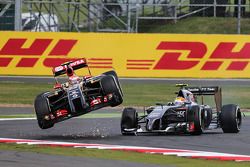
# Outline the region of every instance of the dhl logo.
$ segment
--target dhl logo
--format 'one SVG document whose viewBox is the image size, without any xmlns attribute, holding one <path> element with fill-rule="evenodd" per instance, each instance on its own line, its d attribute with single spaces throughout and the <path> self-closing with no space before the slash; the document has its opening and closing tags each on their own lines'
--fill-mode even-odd
<svg viewBox="0 0 250 167">
<path fill-rule="evenodd" d="M 27 41 L 27 39 L 18 39 L 10 38 L 12 39 L 8 39 L 8 40 L 0 50 L 0 67 L 8 67 L 11 62 L 16 58 L 22 58 L 17 62 L 16 67 L 34 67 L 40 58 L 45 52 L 52 43 L 53 39 L 35 39 L 29 47 L 25 48 L 23 47 Z M 55 46 L 51 49 L 46 57 L 43 62 L 44 67 L 49 67 L 49 68 L 57 66 L 65 62 L 73 60 L 73 61 L 80 58 L 71 58 L 67 57 L 77 42 L 77 40 L 67 39 L 60 39 L 56 42 Z M 88 64 L 90 64 L 90 67 L 95 68 L 112 68 L 112 58 L 89 58 L 88 60 Z"/>
<path fill-rule="evenodd" d="M 248 77 L 247 71 L 250 59 L 250 43 L 226 42 L 215 42 L 205 43 L 209 40 L 203 40 L 206 42 L 190 42 L 168 41 L 155 41 L 158 43 L 153 49 L 152 55 L 146 55 L 152 50 L 146 49 L 142 46 L 140 48 L 136 53 L 142 54 L 137 59 L 134 55 L 130 45 L 122 45 L 120 49 L 112 48 L 114 45 L 105 45 L 104 49 L 100 49 L 94 52 L 90 45 L 83 48 L 86 50 L 82 50 L 84 43 L 80 43 L 80 38 L 72 39 L 59 39 L 51 37 L 32 40 L 28 38 L 13 38 L 13 37 L 6 40 L 6 42 L 0 46 L 0 68 L 9 70 L 1 70 L 2 74 L 25 74 L 33 75 L 39 73 L 38 75 L 47 75 L 51 68 L 59 65 L 67 61 L 74 60 L 81 58 L 85 58 L 90 68 L 99 69 L 110 69 L 114 68 L 124 76 L 155 76 L 162 77 L 173 76 L 175 73 L 182 77 L 182 71 L 189 70 L 190 72 L 190 76 L 201 76 L 202 73 L 207 76 L 210 72 L 219 76 L 224 76 L 225 72 L 231 76 L 231 71 L 235 71 L 234 76 L 235 77 L 242 72 L 241 76 Z M 85 55 L 89 57 L 79 57 L 87 51 L 91 55 Z M 126 52 L 122 53 L 121 50 L 129 50 L 130 55 Z M 30 69 L 37 69 L 33 72 L 30 72 Z M 147 42 L 145 43 L 148 47 L 151 44 Z M 102 56 L 103 53 L 110 55 L 108 56 Z M 147 70 L 147 73 L 143 72 Z"/>
<path fill-rule="evenodd" d="M 15 57 L 19 57 L 26 56 L 26 57 L 21 58 L 19 62 L 16 65 L 16 67 L 34 67 L 36 63 L 39 59 L 39 56 L 42 56 L 53 40 L 54 39 L 35 39 L 32 44 L 28 48 L 24 48 L 22 47 L 28 39 L 9 39 L 5 44 L 0 51 L 0 67 L 7 67 Z M 69 61 L 69 59 L 65 58 L 48 58 L 51 56 L 62 56 L 66 57 L 73 47 L 76 44 L 77 40 L 59 40 L 53 48 L 49 53 L 47 58 L 45 59 L 43 63 L 45 67 L 51 67 L 55 66 L 54 62 L 60 62 Z"/>
<path fill-rule="evenodd" d="M 208 51 L 206 44 L 201 42 L 161 42 L 156 49 L 165 51 L 158 61 L 154 60 L 135 60 L 127 59 L 127 70 L 150 70 L 148 69 L 156 70 L 186 70 L 194 68 L 198 65 L 202 66 L 200 70 L 218 70 L 223 64 L 227 60 L 231 61 L 225 70 L 229 70 L 240 71 L 244 70 L 248 64 L 250 59 L 250 43 L 245 43 L 243 47 L 237 52 L 233 51 L 237 44 L 236 42 L 220 42 L 212 52 L 209 56 L 207 61 L 203 62 L 200 60 L 204 59 Z M 184 58 L 182 51 L 187 51 L 190 53 Z"/>
</svg>

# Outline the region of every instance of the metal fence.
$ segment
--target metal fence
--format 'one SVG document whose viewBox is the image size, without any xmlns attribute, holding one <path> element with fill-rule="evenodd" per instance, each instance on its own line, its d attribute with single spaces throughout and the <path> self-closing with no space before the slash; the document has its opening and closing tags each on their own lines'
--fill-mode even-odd
<svg viewBox="0 0 250 167">
<path fill-rule="evenodd" d="M 229 22 L 236 29 L 231 33 L 250 33 L 250 21 L 250 3 L 246 0 L 0 0 L 0 30 L 36 31 L 70 31 L 79 32 L 88 31 L 107 32 L 148 32 L 148 30 L 158 26 L 166 27 L 166 29 L 171 26 L 182 22 L 187 18 L 196 18 L 203 19 L 208 18 L 216 20 L 218 17 L 220 21 L 222 18 L 224 22 Z M 221 27 L 222 30 L 229 27 Z M 208 25 L 210 24 L 208 20 Z"/>
</svg>

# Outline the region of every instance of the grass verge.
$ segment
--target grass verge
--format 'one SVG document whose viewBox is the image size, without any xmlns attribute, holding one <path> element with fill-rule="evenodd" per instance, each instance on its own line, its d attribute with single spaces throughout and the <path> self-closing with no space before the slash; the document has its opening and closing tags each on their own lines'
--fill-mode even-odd
<svg viewBox="0 0 250 167">
<path fill-rule="evenodd" d="M 121 113 L 88 113 L 90 114 L 86 114 L 78 117 L 79 118 L 119 118 L 121 117 Z M 35 114 L 15 114 L 13 115 L 0 115 L 0 118 L 36 118 Z"/>
<path fill-rule="evenodd" d="M 54 155 L 71 156 L 88 157 L 100 159 L 119 160 L 133 162 L 140 163 L 160 165 L 165 166 L 188 167 L 201 167 L 199 166 L 208 167 L 221 167 L 219 166 L 228 167 L 235 167 L 233 166 L 242 167 L 248 167 L 250 162 L 229 162 L 214 160 L 206 161 L 199 159 L 194 159 L 184 158 L 173 156 L 168 156 L 156 154 L 145 154 L 133 152 L 122 151 L 100 150 L 95 149 L 75 148 L 54 147 L 42 146 L 18 144 L 0 144 L 0 150 L 12 150 L 20 152 L 33 152 Z"/>
<path fill-rule="evenodd" d="M 116 114 L 110 113 L 112 114 L 108 113 L 96 113 L 92 114 L 86 114 L 76 118 L 89 118 L 87 119 L 96 118 L 94 119 L 103 118 L 121 118 L 121 113 L 114 113 Z M 7 118 L 5 119 L 11 118 L 9 119 L 14 118 L 36 118 L 36 116 L 32 114 L 17 114 L 13 115 L 0 115 L 0 119 L 4 119 Z M 248 112 L 244 112 L 245 117 L 246 116 L 250 116 L 250 113 Z M 143 113 L 138 113 L 141 114 Z"/>
<path fill-rule="evenodd" d="M 128 83 L 126 84 L 122 84 L 124 95 L 124 99 L 123 106 L 148 106 L 153 105 L 157 102 L 166 103 L 170 101 L 173 101 L 176 95 L 175 92 L 179 90 L 173 84 L 162 84 L 134 83 L 132 84 Z M 52 91 L 53 84 L 40 84 L 34 83 L 34 84 L 6 82 L 0 82 L 0 104 L 32 104 L 36 96 L 42 92 L 48 91 Z M 229 103 L 239 104 L 241 108 L 250 108 L 249 98 L 250 86 L 227 86 L 222 86 L 223 104 L 231 104 Z M 211 96 L 205 99 L 206 104 L 211 104 L 213 107 L 213 97 Z"/>
<path fill-rule="evenodd" d="M 149 22 L 141 21 L 139 28 L 139 32 L 150 33 L 172 33 L 193 34 L 236 34 L 237 32 L 237 19 L 234 17 L 230 18 L 220 17 L 188 17 L 177 22 L 177 23 L 166 21 L 165 23 L 161 21 L 162 22 L 153 21 L 155 22 Z M 241 33 L 244 34 L 249 34 L 250 32 L 250 25 L 249 18 L 242 18 L 241 21 Z"/>
</svg>

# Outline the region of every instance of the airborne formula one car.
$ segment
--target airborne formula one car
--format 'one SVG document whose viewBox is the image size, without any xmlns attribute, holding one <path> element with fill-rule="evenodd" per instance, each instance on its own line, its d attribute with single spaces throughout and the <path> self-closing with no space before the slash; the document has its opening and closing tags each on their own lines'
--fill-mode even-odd
<svg viewBox="0 0 250 167">
<path fill-rule="evenodd" d="M 106 106 L 117 106 L 123 102 L 123 95 L 118 79 L 116 72 L 112 70 L 104 73 L 100 75 L 94 77 L 90 75 L 87 75 L 81 78 L 76 75 L 74 71 L 81 68 L 88 67 L 85 59 L 81 59 L 73 62 L 68 62 L 61 65 L 52 69 L 56 82 L 54 87 L 54 91 L 42 93 L 37 96 L 34 103 L 35 110 L 39 127 L 42 129 L 52 128 L 55 123 L 63 121 L 67 119 L 88 113 Z M 63 74 L 67 74 L 69 80 L 64 83 L 59 83 L 56 77 Z M 88 70 L 90 74 L 90 70 L 88 69 Z"/>
<path fill-rule="evenodd" d="M 218 128 L 222 128 L 224 133 L 239 133 L 242 121 L 242 117 L 240 109 L 238 105 L 232 104 L 227 104 L 222 106 L 222 102 L 221 87 L 188 87 L 184 84 L 176 84 L 181 87 L 174 102 L 170 102 L 166 104 L 156 104 L 156 106 L 152 106 L 145 109 L 143 116 L 138 116 L 136 109 L 132 108 L 125 108 L 123 111 L 121 121 L 121 131 L 123 135 L 134 135 L 140 133 L 147 132 L 166 133 L 170 132 L 175 133 L 187 133 L 193 135 L 200 135 L 206 130 L 214 129 Z M 204 99 L 202 97 L 206 95 L 214 95 L 216 107 L 217 108 L 213 109 L 208 105 L 203 104 Z M 197 104 L 198 96 L 200 96 L 201 104 Z"/>
</svg>

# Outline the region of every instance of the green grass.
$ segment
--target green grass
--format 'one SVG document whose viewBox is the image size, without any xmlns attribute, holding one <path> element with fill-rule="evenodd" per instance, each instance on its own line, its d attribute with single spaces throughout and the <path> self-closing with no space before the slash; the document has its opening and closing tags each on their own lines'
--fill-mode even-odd
<svg viewBox="0 0 250 167">
<path fill-rule="evenodd" d="M 100 159 L 119 160 L 139 163 L 152 164 L 164 166 L 187 167 L 201 167 L 199 166 L 208 167 L 235 167 L 233 166 L 241 167 L 245 167 L 249 166 L 250 162 L 229 162 L 213 160 L 208 161 L 206 160 L 183 158 L 174 156 L 170 156 L 146 154 L 139 153 L 133 152 L 121 151 L 99 150 L 95 149 L 73 148 L 51 147 L 44 146 L 12 144 L 0 144 L 0 150 L 13 150 L 19 152 L 33 152 L 47 154 L 52 155 L 73 156 L 84 157 L 88 157 Z"/>
<path fill-rule="evenodd" d="M 176 85 L 158 84 L 141 84 L 135 83 L 137 84 L 122 84 L 122 88 L 124 93 L 124 101 L 123 105 L 125 106 L 129 106 L 133 105 L 138 106 L 152 105 L 156 103 L 156 102 L 165 103 L 169 101 L 172 101 L 173 99 L 176 95 L 174 94 L 175 90 L 179 90 L 174 86 Z"/>
<path fill-rule="evenodd" d="M 36 96 L 37 95 L 43 92 L 47 91 L 52 90 L 53 85 L 51 84 L 35 84 L 23 83 L 5 82 L 0 82 L 0 103 L 7 104 L 33 104 L 33 101 Z"/>
<path fill-rule="evenodd" d="M 16 114 L 12 115 L 0 115 L 0 118 L 35 118 L 35 115 L 33 114 Z"/>
<path fill-rule="evenodd" d="M 121 113 L 88 113 L 90 114 L 86 114 L 79 117 L 77 118 L 119 118 L 121 117 Z M 36 117 L 35 114 L 15 114 L 11 115 L 0 115 L 0 118 L 34 118 Z"/>
<path fill-rule="evenodd" d="M 124 99 L 123 106 L 146 106 L 153 105 L 157 102 L 164 103 L 171 101 L 173 101 L 176 95 L 175 92 L 179 90 L 173 84 L 154 84 L 144 83 L 146 84 L 138 83 L 132 84 L 122 84 L 124 95 Z M 6 82 L 0 82 L 0 104 L 32 104 L 36 96 L 42 92 L 51 91 L 53 86 L 52 84 L 34 84 Z M 250 100 L 249 96 L 250 90 L 250 86 L 234 86 L 222 86 L 223 104 L 234 103 L 239 104 L 241 108 L 250 108 Z M 206 103 L 211 104 L 213 103 L 213 95 L 205 100 Z"/>
<path fill-rule="evenodd" d="M 123 84 L 122 86 L 124 93 L 124 101 L 123 105 L 128 106 L 133 105 L 138 106 L 151 105 L 155 103 L 156 102 L 165 102 L 173 100 L 174 96 L 175 96 L 174 91 L 177 90 L 174 85 L 158 84 Z M 33 104 L 33 102 L 36 96 L 42 92 L 48 91 L 52 90 L 53 85 L 51 84 L 34 84 L 5 82 L 0 82 L 0 103 L 5 104 Z"/>
<path fill-rule="evenodd" d="M 91 114 L 87 114 L 79 117 L 77 118 L 89 118 L 87 119 L 96 118 L 94 119 L 99 118 L 121 118 L 121 113 L 111 114 L 107 113 L 101 114 L 102 113 L 95 114 L 89 113 Z M 35 115 L 33 114 L 16 114 L 14 115 L 0 115 L 0 119 L 4 119 L 19 118 L 32 118 L 36 119 Z M 250 113 L 248 112 L 243 112 L 245 116 L 250 116 Z M 139 113 L 139 115 L 141 115 L 144 113 Z"/>
<path fill-rule="evenodd" d="M 169 22 L 160 22 L 156 21 L 152 22 L 153 21 L 149 22 L 142 21 L 139 26 L 139 32 L 150 33 L 173 33 L 194 34 L 236 34 L 237 32 L 237 19 L 232 17 L 233 18 L 213 17 L 190 17 L 180 20 L 176 23 L 168 21 Z M 245 18 L 241 18 L 241 33 L 244 34 L 249 34 L 250 32 L 250 19 Z"/>
</svg>

